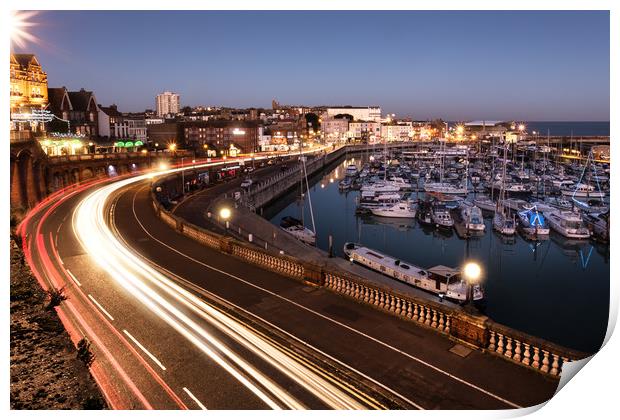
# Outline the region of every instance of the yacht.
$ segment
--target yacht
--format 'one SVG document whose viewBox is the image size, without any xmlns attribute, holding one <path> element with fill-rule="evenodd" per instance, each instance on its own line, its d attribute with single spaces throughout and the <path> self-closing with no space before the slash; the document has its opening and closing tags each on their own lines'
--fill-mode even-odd
<svg viewBox="0 0 620 420">
<path fill-rule="evenodd" d="M 383 181 L 370 184 L 364 185 L 361 189 L 362 192 L 387 193 L 390 192 L 396 192 L 400 191 L 400 186 L 390 183 Z"/>
<path fill-rule="evenodd" d="M 468 191 L 467 187 L 463 185 L 460 186 L 445 182 L 440 182 L 428 183 L 428 182 L 424 184 L 424 191 L 429 192 L 446 194 L 467 195 Z"/>
<path fill-rule="evenodd" d="M 344 252 L 349 260 L 378 272 L 384 275 L 426 291 L 444 296 L 449 299 L 461 302 L 467 301 L 470 287 L 473 300 L 481 300 L 484 296 L 483 289 L 479 284 L 469 285 L 462 277 L 460 270 L 443 266 L 436 266 L 428 269 L 424 269 L 409 263 L 355 243 L 345 243 Z"/>
<path fill-rule="evenodd" d="M 302 242 L 311 245 L 315 245 L 316 241 L 316 237 L 315 233 L 311 230 L 305 227 L 303 223 L 298 219 L 294 218 L 290 216 L 286 216 L 281 219 L 280 227 L 289 233 Z"/>
<path fill-rule="evenodd" d="M 356 165 L 352 164 L 350 165 L 348 165 L 345 172 L 346 176 L 353 176 L 357 175 L 358 171 Z"/>
<path fill-rule="evenodd" d="M 454 222 L 448 210 L 444 204 L 439 202 L 434 202 L 431 208 L 431 216 L 432 220 L 436 227 L 448 229 L 452 229 Z"/>
<path fill-rule="evenodd" d="M 485 229 L 482 213 L 479 207 L 463 202 L 461 208 L 461 217 L 466 229 L 472 231 L 484 231 Z"/>
<path fill-rule="evenodd" d="M 339 182 L 339 190 L 341 190 L 345 191 L 350 189 L 352 184 L 352 181 L 349 179 L 351 178 L 345 178 L 345 179 Z"/>
<path fill-rule="evenodd" d="M 371 209 L 372 214 L 376 216 L 398 218 L 415 218 L 416 214 L 416 209 L 412 202 L 407 200 L 405 201 L 401 201 L 393 205 L 384 206 L 376 207 Z"/>
<path fill-rule="evenodd" d="M 496 211 L 494 215 L 493 222 L 493 229 L 502 234 L 503 235 L 511 236 L 515 234 L 516 230 L 516 226 L 514 218 L 510 218 L 502 211 Z"/>
<path fill-rule="evenodd" d="M 420 201 L 417 212 L 417 219 L 420 224 L 426 226 L 435 226 L 432 216 L 432 203 L 429 201 Z"/>
<path fill-rule="evenodd" d="M 490 211 L 494 211 L 496 208 L 496 203 L 487 196 L 485 195 L 479 195 L 472 201 L 475 205 L 483 210 Z"/>
<path fill-rule="evenodd" d="M 400 190 L 407 191 L 411 190 L 411 183 L 410 183 L 406 181 L 401 177 L 393 176 L 387 182 L 391 184 L 391 185 L 398 186 Z"/>
<path fill-rule="evenodd" d="M 547 219 L 551 228 L 565 237 L 575 239 L 586 239 L 590 237 L 590 232 L 584 223 L 583 220 L 579 214 L 575 212 L 567 210 L 558 210 L 560 209 L 546 213 Z"/>
<path fill-rule="evenodd" d="M 604 213 L 596 214 L 593 213 L 587 214 L 584 215 L 584 221 L 591 231 L 594 237 L 600 239 L 604 241 L 609 241 L 609 212 Z"/>
<path fill-rule="evenodd" d="M 575 187 L 567 188 L 562 188 L 561 191 L 562 195 L 569 196 L 576 198 L 595 198 L 602 199 L 605 197 L 605 193 L 601 191 L 595 191 L 594 187 L 590 185 L 582 183 L 578 183 Z"/>
<path fill-rule="evenodd" d="M 548 224 L 542 212 L 539 212 L 536 206 L 518 212 L 518 215 L 521 229 L 528 235 L 537 236 L 535 237 L 549 235 L 550 230 L 549 229 Z"/>
<path fill-rule="evenodd" d="M 401 194 L 397 193 L 376 194 L 367 192 L 363 192 L 359 202 L 359 206 L 370 209 L 378 207 L 382 207 L 388 205 L 393 205 L 399 202 L 402 198 Z"/>
</svg>

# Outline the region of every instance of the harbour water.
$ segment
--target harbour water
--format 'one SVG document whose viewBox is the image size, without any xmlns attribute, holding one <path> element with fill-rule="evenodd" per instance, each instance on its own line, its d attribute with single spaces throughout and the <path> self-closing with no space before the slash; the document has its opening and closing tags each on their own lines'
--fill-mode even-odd
<svg viewBox="0 0 620 420">
<path fill-rule="evenodd" d="M 547 240 L 537 242 L 527 241 L 518 235 L 508 240 L 493 232 L 491 215 L 485 215 L 486 232 L 483 236 L 466 240 L 460 239 L 454 231 L 448 234 L 421 226 L 413 219 L 382 218 L 374 216 L 359 216 L 355 214 L 359 191 L 340 192 L 337 183 L 345 177 L 345 167 L 352 162 L 350 155 L 347 161 L 343 161 L 310 178 L 310 192 L 317 232 L 317 246 L 327 251 L 329 234 L 333 237 L 334 250 L 339 257 L 343 256 L 342 249 L 345 242 L 358 242 L 419 266 L 428 267 L 440 264 L 459 268 L 465 261 L 476 260 L 484 269 L 484 286 L 486 298 L 486 314 L 495 321 L 531 334 L 577 350 L 593 352 L 599 349 L 606 331 L 609 308 L 609 285 L 610 279 L 608 246 L 585 240 L 569 240 L 553 232 Z M 264 210 L 264 216 L 277 226 L 283 216 L 303 217 L 307 226 L 311 226 L 311 215 L 307 201 L 301 203 L 298 190 L 291 192 Z M 355 163 L 359 166 L 361 157 L 357 155 Z M 428 294 L 432 300 L 438 297 Z"/>
</svg>

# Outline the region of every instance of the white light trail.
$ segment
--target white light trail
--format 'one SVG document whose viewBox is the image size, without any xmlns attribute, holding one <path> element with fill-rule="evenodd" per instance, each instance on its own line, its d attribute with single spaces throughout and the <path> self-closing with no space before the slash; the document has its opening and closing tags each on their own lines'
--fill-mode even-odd
<svg viewBox="0 0 620 420">
<path fill-rule="evenodd" d="M 131 250 L 119 241 L 107 223 L 108 200 L 119 190 L 130 184 L 148 179 L 152 176 L 149 174 L 119 181 L 97 189 L 81 201 L 75 211 L 73 219 L 73 230 L 85 251 L 120 285 L 149 309 L 230 374 L 272 409 L 286 408 L 303 409 L 304 405 L 271 379 L 259 371 L 233 351 L 184 312 L 185 308 L 225 334 L 299 384 L 328 406 L 338 409 L 362 409 L 366 407 L 333 383 L 333 379 L 327 378 L 264 339 L 254 331 L 193 295 L 133 254 Z M 158 172 L 163 175 L 184 169 L 179 168 Z M 211 163 L 195 167 L 213 166 L 219 163 Z"/>
</svg>

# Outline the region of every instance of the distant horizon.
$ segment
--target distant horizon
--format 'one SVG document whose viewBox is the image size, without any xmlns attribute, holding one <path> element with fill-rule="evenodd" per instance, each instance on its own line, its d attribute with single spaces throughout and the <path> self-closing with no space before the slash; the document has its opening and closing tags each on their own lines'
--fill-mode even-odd
<svg viewBox="0 0 620 420">
<path fill-rule="evenodd" d="M 418 119 L 474 120 L 485 114 L 491 120 L 506 119 L 540 121 L 609 121 L 610 113 L 609 11 L 222 11 L 46 11 L 29 18 L 36 25 L 28 28 L 41 42 L 12 47 L 12 52 L 37 55 L 52 87 L 69 86 L 92 90 L 103 106 L 115 103 L 123 110 L 155 108 L 155 95 L 169 89 L 181 95 L 181 106 L 198 106 L 206 101 L 225 107 L 247 108 L 251 106 L 269 109 L 273 98 L 282 103 L 324 103 L 380 104 L 383 112 Z"/>
</svg>

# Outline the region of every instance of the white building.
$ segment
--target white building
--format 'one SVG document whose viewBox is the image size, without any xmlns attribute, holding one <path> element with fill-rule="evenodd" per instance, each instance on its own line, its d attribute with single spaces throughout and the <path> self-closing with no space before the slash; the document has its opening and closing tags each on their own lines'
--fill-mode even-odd
<svg viewBox="0 0 620 420">
<path fill-rule="evenodd" d="M 327 141 L 336 141 L 341 140 L 346 138 L 349 128 L 349 121 L 345 118 L 341 118 L 337 119 L 333 118 L 323 118 L 321 121 L 321 130 L 324 136 Z"/>
<path fill-rule="evenodd" d="M 381 108 L 377 106 L 358 107 L 346 106 L 344 107 L 332 107 L 326 109 L 326 113 L 328 117 L 332 117 L 341 114 L 348 114 L 352 116 L 355 120 L 368 121 L 372 121 L 381 122 Z"/>
<path fill-rule="evenodd" d="M 401 122 L 399 123 L 389 124 L 385 124 L 381 126 L 381 136 L 384 141 L 405 141 L 410 140 L 413 136 L 413 128 L 411 122 Z"/>
<path fill-rule="evenodd" d="M 379 122 L 371 121 L 354 121 L 349 123 L 349 132 L 348 137 L 354 139 L 358 140 L 362 140 L 375 141 L 381 137 L 381 125 Z"/>
<path fill-rule="evenodd" d="M 172 92 L 166 91 L 156 96 L 156 112 L 159 117 L 178 114 L 180 111 L 180 96 Z"/>
</svg>

